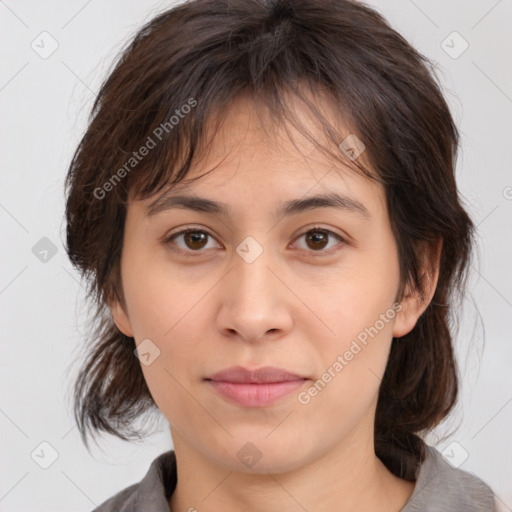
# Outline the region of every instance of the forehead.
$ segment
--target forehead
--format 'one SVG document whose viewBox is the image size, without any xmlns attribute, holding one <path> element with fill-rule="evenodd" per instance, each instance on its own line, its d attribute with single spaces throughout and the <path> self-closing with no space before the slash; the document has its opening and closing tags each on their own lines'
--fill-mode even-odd
<svg viewBox="0 0 512 512">
<path fill-rule="evenodd" d="M 151 215 L 169 204 L 168 197 L 200 196 L 214 198 L 216 205 L 195 201 L 196 208 L 228 214 L 231 202 L 242 203 L 249 201 L 248 206 L 263 208 L 268 201 L 274 203 L 289 198 L 286 204 L 275 210 L 275 215 L 297 212 L 301 207 L 297 200 L 314 197 L 313 201 L 322 206 L 318 196 L 323 196 L 325 205 L 329 202 L 361 214 L 368 214 L 368 210 L 358 196 L 382 194 L 381 186 L 358 171 L 335 144 L 325 138 L 316 118 L 307 109 L 295 108 L 293 112 L 299 126 L 305 126 L 312 139 L 307 138 L 294 124 L 279 125 L 274 122 L 270 111 L 246 96 L 242 96 L 232 103 L 221 119 L 220 125 L 213 121 L 207 125 L 205 141 L 196 156 L 185 179 L 181 182 L 165 188 L 164 192 L 143 201 L 147 215 Z M 350 132 L 338 122 L 332 122 L 342 136 Z M 362 153 L 358 160 L 371 171 Z M 322 147 L 333 151 L 337 159 L 323 151 Z M 320 103 L 326 114 L 330 104 L 325 102 Z"/>
<path fill-rule="evenodd" d="M 342 167 L 355 168 L 338 145 L 345 139 L 358 140 L 347 122 L 333 106 L 333 100 L 321 93 L 314 100 L 314 108 L 325 117 L 323 121 L 294 96 L 286 95 L 286 108 L 291 117 L 285 119 L 275 114 L 264 101 L 256 101 L 246 94 L 237 97 L 224 111 L 216 113 L 206 124 L 205 131 L 206 135 L 198 152 L 198 157 L 189 176 L 196 176 L 200 170 L 205 168 L 205 161 L 211 164 L 225 159 L 234 158 L 245 161 L 255 158 L 259 160 L 267 160 L 269 164 L 277 160 L 283 163 L 297 161 L 301 162 L 306 161 L 312 163 L 311 170 L 313 171 L 322 167 L 332 167 L 336 157 Z M 357 157 L 357 161 L 371 170 L 364 151 Z M 336 140 L 328 140 L 326 128 L 321 121 L 327 122 Z M 333 152 L 329 157 L 322 148 Z"/>
</svg>

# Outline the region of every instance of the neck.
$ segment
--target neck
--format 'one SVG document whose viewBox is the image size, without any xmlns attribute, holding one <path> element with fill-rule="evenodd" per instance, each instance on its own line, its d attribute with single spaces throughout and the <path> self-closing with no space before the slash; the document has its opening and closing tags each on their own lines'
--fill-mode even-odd
<svg viewBox="0 0 512 512">
<path fill-rule="evenodd" d="M 257 473 L 245 473 L 231 470 L 206 457 L 186 443 L 180 435 L 173 431 L 172 435 L 177 462 L 178 482 L 170 501 L 171 512 L 186 512 L 208 508 L 209 512 L 221 512 L 244 510 L 264 510 L 270 512 L 295 512 L 301 509 L 311 512 L 325 512 L 334 510 L 338 512 L 361 511 L 398 512 L 406 503 L 413 491 L 415 485 L 393 475 L 375 455 L 372 436 L 371 442 L 347 438 L 327 452 L 314 458 L 310 463 L 282 473 L 263 472 Z"/>
</svg>

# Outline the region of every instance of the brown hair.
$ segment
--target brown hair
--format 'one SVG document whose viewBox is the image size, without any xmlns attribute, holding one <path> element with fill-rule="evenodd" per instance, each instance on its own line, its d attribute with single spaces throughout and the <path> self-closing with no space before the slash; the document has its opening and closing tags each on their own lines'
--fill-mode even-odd
<svg viewBox="0 0 512 512">
<path fill-rule="evenodd" d="M 331 113 L 346 124 L 366 146 L 364 156 L 373 165 L 373 173 L 354 160 L 351 165 L 385 186 L 389 214 L 398 249 L 403 294 L 407 286 L 422 291 L 425 246 L 429 255 L 434 240 L 442 238 L 439 277 L 434 297 L 412 331 L 399 340 L 393 339 L 389 360 L 380 389 L 375 422 L 375 452 L 394 474 L 412 481 L 426 449 L 421 436 L 440 422 L 451 410 L 457 398 L 457 374 L 449 325 L 457 290 L 462 292 L 472 246 L 473 226 L 459 198 L 454 175 L 459 136 L 430 61 L 405 41 L 379 13 L 363 4 L 349 0 L 192 0 L 156 16 L 136 34 L 103 84 L 93 106 L 89 126 L 72 159 L 66 181 L 67 252 L 73 265 L 87 278 L 89 296 L 96 307 L 87 355 L 74 386 L 74 412 L 84 443 L 91 431 L 105 431 L 126 440 L 141 436 L 133 426 L 134 419 L 157 409 L 144 379 L 133 339 L 122 334 L 113 322 L 108 305 L 116 300 L 125 305 L 119 268 L 127 200 L 132 193 L 143 200 L 184 179 L 204 140 L 207 121 L 217 118 L 234 99 L 245 93 L 269 110 L 273 124 L 287 120 L 295 124 L 310 140 L 315 140 L 296 119 L 287 98 L 295 97 L 314 113 L 333 147 L 323 148 L 335 159 L 345 158 L 338 146 L 345 136 L 336 131 L 310 99 L 321 92 L 331 100 Z M 144 146 L 151 149 L 139 158 L 133 154 Z"/>
</svg>

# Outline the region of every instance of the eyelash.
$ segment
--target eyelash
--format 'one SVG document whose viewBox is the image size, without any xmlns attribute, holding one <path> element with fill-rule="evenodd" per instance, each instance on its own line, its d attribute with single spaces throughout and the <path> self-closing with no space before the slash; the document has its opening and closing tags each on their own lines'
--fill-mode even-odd
<svg viewBox="0 0 512 512">
<path fill-rule="evenodd" d="M 172 234 L 164 238 L 163 243 L 165 245 L 171 245 L 174 239 L 181 235 L 183 235 L 192 232 L 206 233 L 210 238 L 215 238 L 208 230 L 188 227 L 187 228 Z M 342 246 L 346 243 L 345 239 L 338 234 L 330 230 L 320 227 L 313 227 L 304 232 L 296 237 L 296 240 L 305 235 L 311 232 L 319 232 L 331 235 L 340 241 Z M 192 257 L 199 256 L 201 252 L 206 252 L 203 250 L 186 250 L 174 247 L 170 247 L 174 252 Z M 332 249 L 315 251 L 311 250 L 306 252 L 312 253 L 313 257 L 322 257 L 329 256 L 334 252 L 336 252 L 342 248 Z"/>
</svg>

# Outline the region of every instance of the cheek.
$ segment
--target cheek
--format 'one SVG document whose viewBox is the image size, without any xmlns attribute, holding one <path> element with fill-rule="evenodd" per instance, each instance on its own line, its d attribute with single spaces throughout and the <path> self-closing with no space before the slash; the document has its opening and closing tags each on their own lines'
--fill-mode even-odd
<svg viewBox="0 0 512 512">
<path fill-rule="evenodd" d="M 312 408 L 321 407 L 334 422 L 341 417 L 354 420 L 372 409 L 371 404 L 375 400 L 387 363 L 392 337 L 393 328 L 400 306 L 394 302 L 399 283 L 399 266 L 392 242 L 387 251 L 368 251 L 354 255 L 354 259 L 335 277 L 325 282 L 317 297 L 324 297 L 316 303 L 323 306 L 318 312 L 331 332 L 319 338 L 310 333 L 311 339 L 317 339 L 316 348 L 321 354 L 323 372 L 316 384 L 309 389 L 304 399 L 305 404 L 310 398 Z"/>
<path fill-rule="evenodd" d="M 367 265 L 364 261 L 359 261 L 357 265 L 347 266 L 338 274 L 333 276 L 315 291 L 316 297 L 314 303 L 317 308 L 318 316 L 328 329 L 324 329 L 325 333 L 322 337 L 326 346 L 334 347 L 338 350 L 347 350 L 352 341 L 358 339 L 363 343 L 368 339 L 379 335 L 379 339 L 391 339 L 393 326 L 397 312 L 397 306 L 395 302 L 396 292 L 399 284 L 398 267 L 392 260 L 387 266 L 384 261 L 379 262 L 369 260 Z M 311 333 L 312 339 L 319 338 Z"/>
<path fill-rule="evenodd" d="M 334 340 L 324 339 L 322 359 L 325 379 L 329 378 L 327 373 L 341 375 L 341 379 L 332 379 L 347 392 L 353 387 L 364 388 L 378 386 L 386 366 L 392 339 L 392 332 L 397 310 L 390 302 L 382 300 L 381 302 L 366 303 L 364 308 L 359 308 L 348 314 L 342 313 L 338 315 L 338 322 L 335 326 L 337 334 Z"/>
<path fill-rule="evenodd" d="M 168 339 L 191 317 L 213 284 L 211 275 L 203 271 L 201 274 L 190 269 L 181 269 L 167 261 L 153 257 L 150 253 L 133 251 L 125 260 L 123 268 L 123 282 L 128 310 L 135 338 L 145 338 Z"/>
<path fill-rule="evenodd" d="M 139 322 L 140 332 L 149 333 L 144 335 L 140 335 L 137 344 L 144 338 L 150 338 L 156 355 L 154 361 L 148 365 L 140 364 L 149 390 L 156 404 L 171 425 L 203 424 L 205 420 L 204 411 L 195 397 L 195 388 L 204 368 L 208 367 L 209 354 L 204 345 L 204 339 L 199 331 L 197 324 L 191 315 L 182 315 L 181 310 L 175 315 L 153 314 L 149 311 Z"/>
<path fill-rule="evenodd" d="M 213 286 L 212 277 L 207 275 L 191 278 L 191 272 L 177 272 L 175 268 L 145 259 L 132 253 L 131 259 L 126 259 L 123 271 L 123 283 L 131 324 L 139 353 L 149 353 L 150 364 L 143 364 L 148 361 L 139 355 L 143 374 L 151 394 L 156 404 L 171 423 L 187 422 L 189 417 L 194 415 L 195 402 L 186 391 L 190 386 L 190 381 L 199 376 L 201 369 L 208 366 L 208 353 L 205 349 L 204 329 L 198 317 L 201 313 L 208 290 Z"/>
<path fill-rule="evenodd" d="M 318 415 L 322 418 L 321 422 L 310 422 L 311 436 L 317 436 L 322 438 L 348 435 L 365 417 L 369 418 L 368 424 L 373 425 L 373 418 L 369 417 L 374 414 L 379 389 L 387 363 L 392 335 L 392 320 L 387 323 L 374 319 L 369 323 L 372 315 L 368 315 L 367 327 L 360 328 L 361 323 L 356 327 L 353 318 L 351 327 L 347 331 L 347 336 L 340 336 L 335 344 L 330 346 L 325 345 L 322 355 L 323 371 L 318 377 L 298 398 L 303 407 L 304 414 L 311 416 Z M 326 425 L 331 425 L 329 432 L 326 432 Z M 350 337 L 349 332 L 355 333 Z"/>
</svg>

